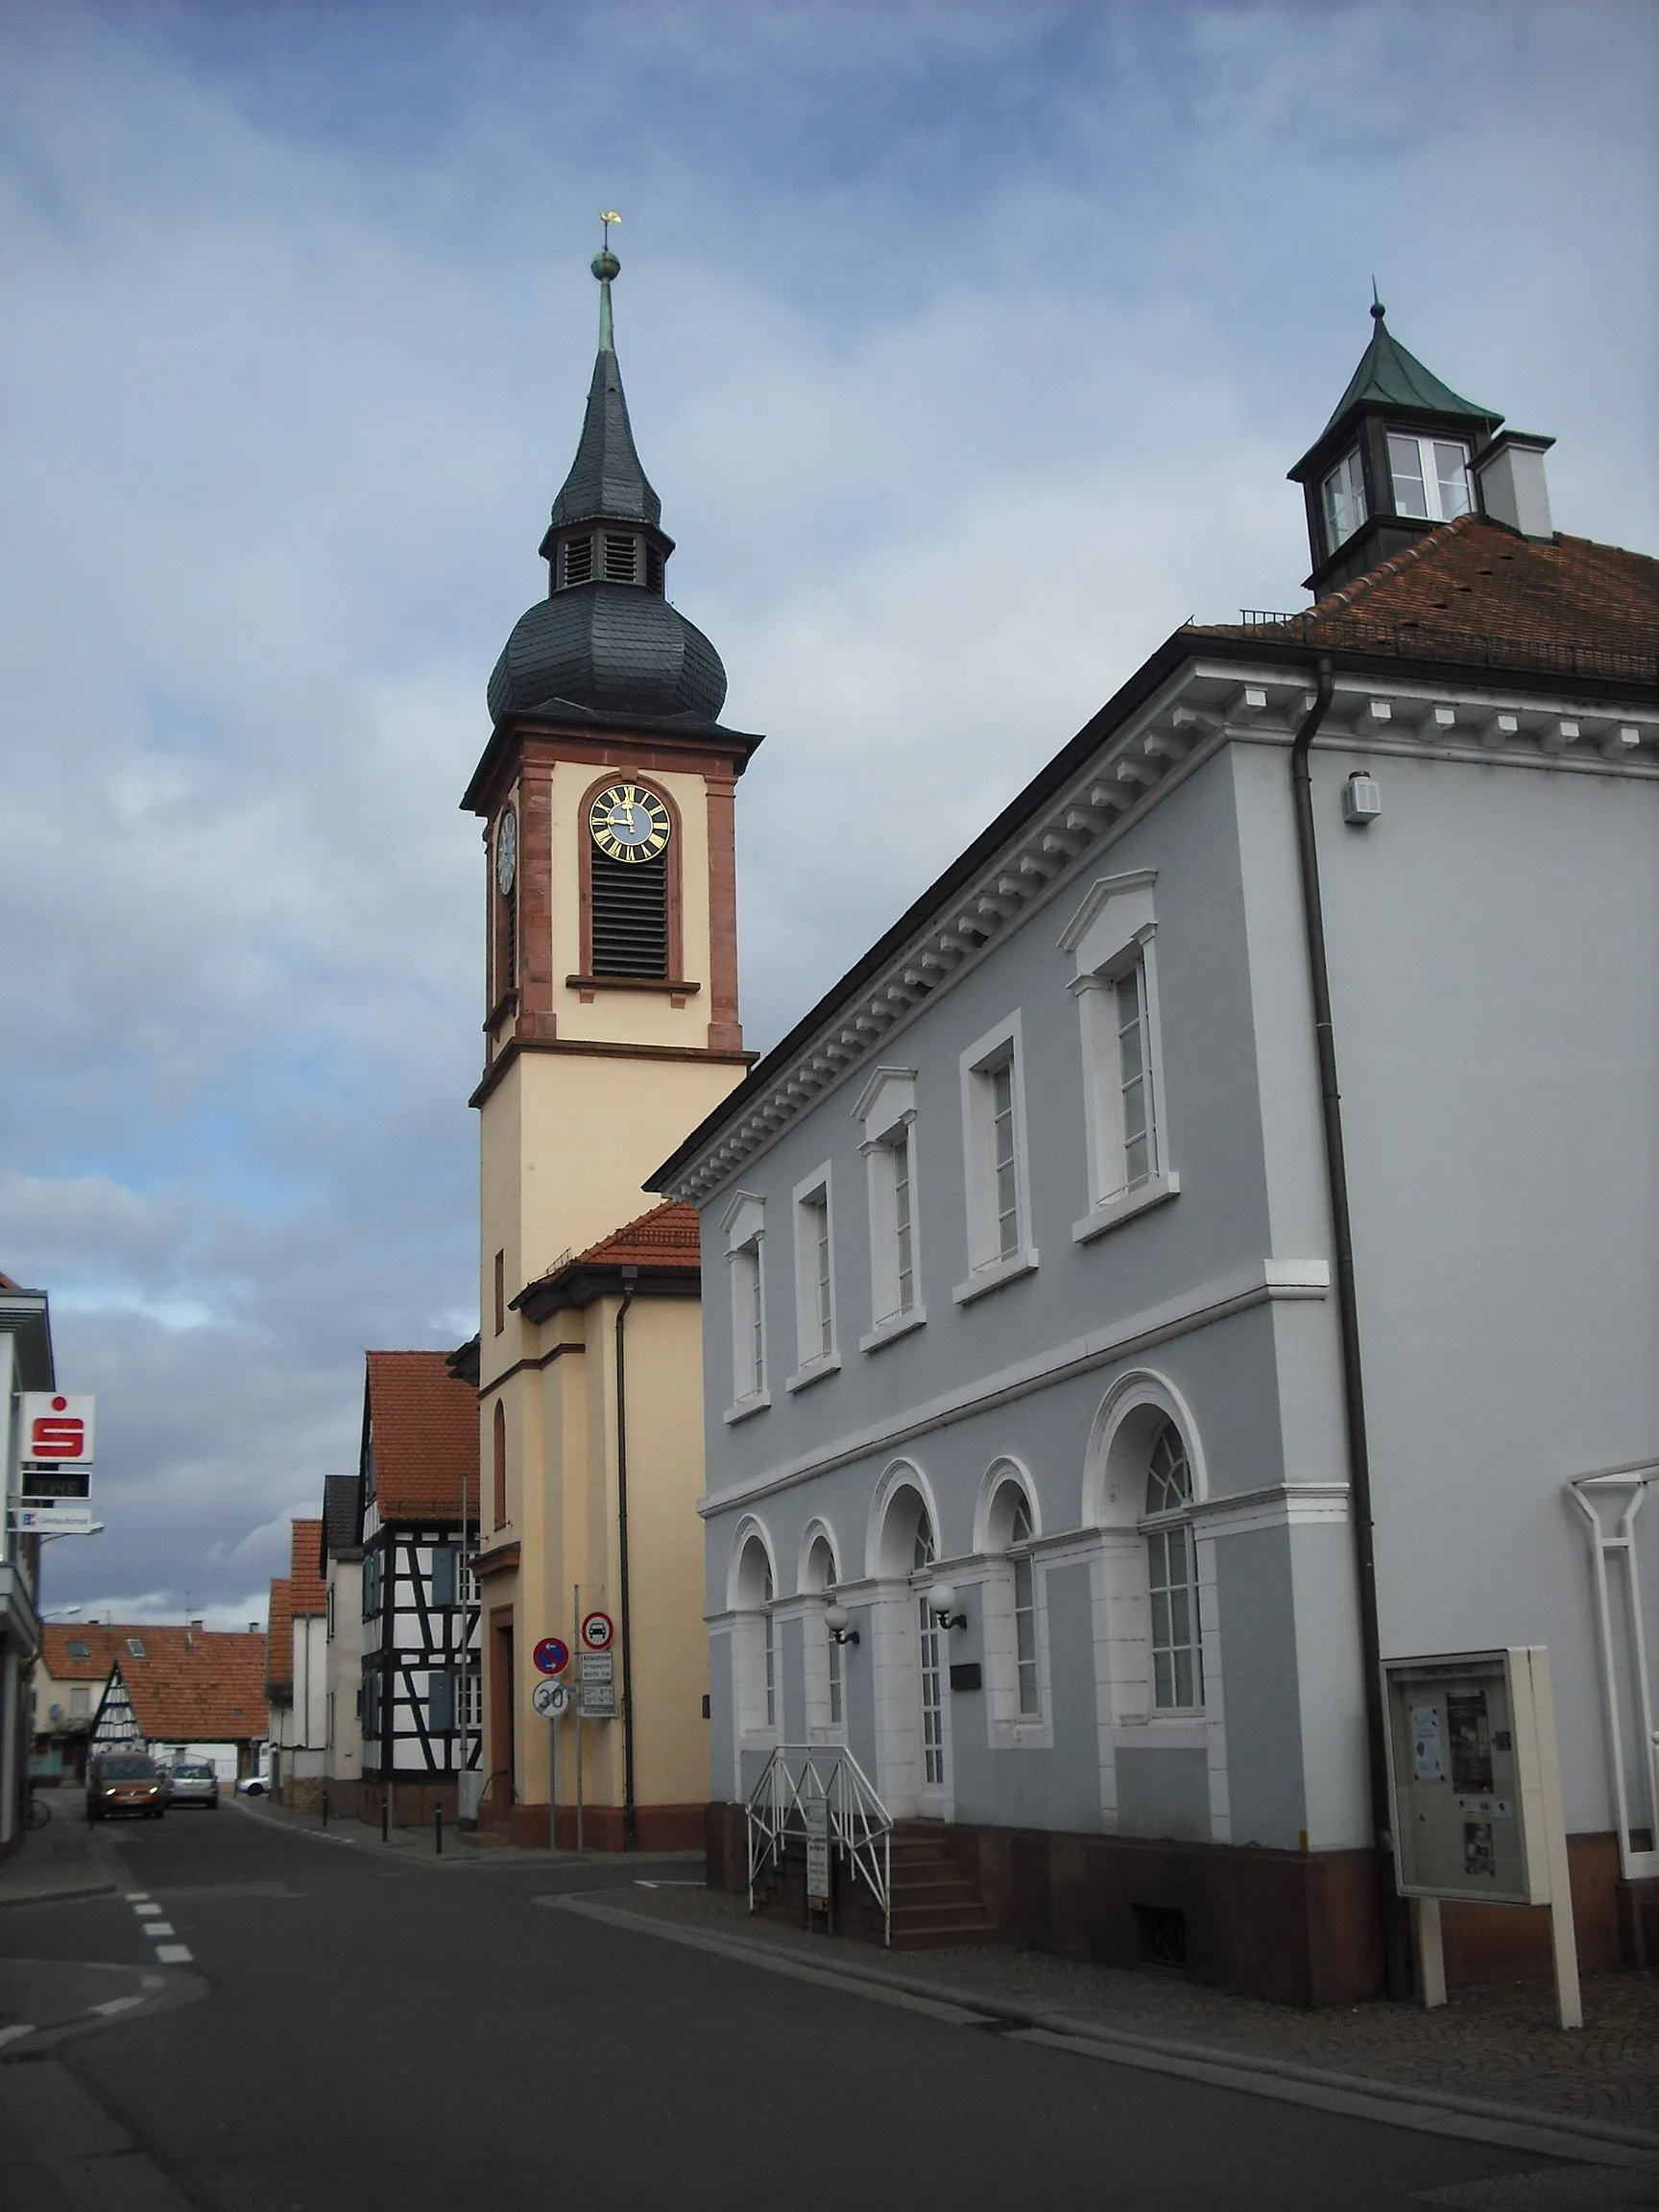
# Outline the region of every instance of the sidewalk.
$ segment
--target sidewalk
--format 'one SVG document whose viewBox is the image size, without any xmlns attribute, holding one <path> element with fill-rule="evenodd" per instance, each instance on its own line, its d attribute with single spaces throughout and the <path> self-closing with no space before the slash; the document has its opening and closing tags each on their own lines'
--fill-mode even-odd
<svg viewBox="0 0 1659 2212">
<path fill-rule="evenodd" d="M 1455 2105 L 1489 2104 L 1537 2117 L 1555 2116 L 1659 2151 L 1659 1977 L 1617 1971 L 1584 1977 L 1585 2029 L 1566 2033 L 1556 2026 L 1549 1983 L 1512 1984 L 1462 1994 L 1435 2012 L 1387 2001 L 1305 2012 L 1211 1990 L 1174 1975 L 1094 1965 L 1003 1943 L 896 1955 L 854 1940 L 821 1936 L 748 1911 L 745 1899 L 707 1888 L 668 1884 L 607 1891 L 607 1911 L 656 1924 L 661 1933 L 695 1932 L 854 1979 L 883 1984 L 950 2004 L 984 2010 L 1021 2025 L 1110 2038 L 1264 2069 L 1417 2091 Z"/>
<path fill-rule="evenodd" d="M 445 1821 L 441 1858 L 437 1851 L 433 1825 L 391 1829 L 389 1840 L 383 1841 L 380 1825 L 334 1815 L 325 1826 L 319 1814 L 303 1813 L 276 1804 L 268 1795 L 252 1799 L 238 1797 L 236 1810 L 293 1831 L 439 1870 L 496 1868 L 534 1872 L 537 1868 L 614 1867 L 620 1873 L 630 1865 L 682 1865 L 702 1880 L 703 1852 L 616 1854 L 590 1850 L 580 1856 L 572 1849 L 548 1850 L 480 1841 L 473 1833 Z"/>
<path fill-rule="evenodd" d="M 0 1907 L 60 1901 L 106 1893 L 118 1887 L 119 1872 L 102 1853 L 84 1822 L 80 1791 L 71 1790 L 46 1792 L 54 1816 L 45 1828 L 26 1830 L 21 1847 L 0 1863 Z"/>
</svg>

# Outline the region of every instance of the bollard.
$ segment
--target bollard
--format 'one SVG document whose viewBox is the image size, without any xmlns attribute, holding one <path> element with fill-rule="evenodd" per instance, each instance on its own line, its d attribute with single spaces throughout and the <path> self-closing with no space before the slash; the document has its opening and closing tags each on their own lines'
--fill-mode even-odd
<svg viewBox="0 0 1659 2212">
<path fill-rule="evenodd" d="M 434 1811 L 435 1855 L 441 1857 L 443 1854 L 443 1814 L 441 1805 L 436 1805 Z"/>
<path fill-rule="evenodd" d="M 381 1828 L 383 1843 L 390 1843 L 390 1793 L 383 1789 Z"/>
<path fill-rule="evenodd" d="M 322 1828 L 327 1829 L 329 1815 L 329 1803 L 327 1791 L 325 1786 L 322 1793 L 321 1811 L 322 1815 Z"/>
</svg>

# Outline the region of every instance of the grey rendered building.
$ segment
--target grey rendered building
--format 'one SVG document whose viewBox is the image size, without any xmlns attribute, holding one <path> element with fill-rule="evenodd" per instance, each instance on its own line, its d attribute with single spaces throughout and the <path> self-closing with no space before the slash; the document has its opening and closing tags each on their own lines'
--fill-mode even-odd
<svg viewBox="0 0 1659 2212">
<path fill-rule="evenodd" d="M 1386 1924 L 1374 1684 L 1378 1657 L 1542 1642 L 1554 1669 L 1580 1947 L 1586 1964 L 1630 1953 L 1659 1869 L 1639 1575 L 1652 1588 L 1654 1523 L 1636 1514 L 1659 1459 L 1659 562 L 1552 531 L 1539 441 L 1455 397 L 1390 338 L 1378 309 L 1374 338 L 1330 426 L 1293 474 L 1308 489 L 1311 611 L 1176 633 L 657 1173 L 653 1187 L 698 1205 L 703 1229 L 714 1878 L 743 1882 L 744 1803 L 778 1745 L 845 1744 L 897 1820 L 930 1819 L 1005 1929 L 1109 1960 L 1180 1957 L 1200 1979 L 1308 2004 L 1379 1988 Z M 1448 1916 L 1454 1978 L 1525 1963 L 1529 1916 L 1464 1907 Z M 1314 998 L 1326 976 L 1335 1070 L 1320 1068 Z"/>
</svg>

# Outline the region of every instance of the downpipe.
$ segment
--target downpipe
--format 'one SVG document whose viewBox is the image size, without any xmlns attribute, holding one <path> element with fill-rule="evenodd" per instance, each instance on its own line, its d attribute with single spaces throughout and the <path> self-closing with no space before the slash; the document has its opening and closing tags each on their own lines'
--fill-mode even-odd
<svg viewBox="0 0 1659 2212">
<path fill-rule="evenodd" d="M 623 1293 L 615 1318 L 615 1405 L 619 1555 L 619 1594 L 624 1783 L 623 1836 L 624 1850 L 637 1849 L 633 1720 L 626 1396 L 626 1320 L 634 1299 L 637 1269 L 627 1265 L 621 1269 Z"/>
<path fill-rule="evenodd" d="M 1386 1990 L 1391 1998 L 1410 1994 L 1407 1911 L 1396 1888 L 1394 1844 L 1391 1832 L 1371 1484 L 1350 1207 L 1310 762 L 1310 748 L 1334 698 L 1332 661 L 1323 655 L 1315 661 L 1315 701 L 1295 733 L 1290 761 L 1299 875 L 1313 1002 L 1314 1037 L 1334 1262 L 1352 1523 L 1358 1584 L 1371 1826 L 1379 1860 L 1379 1908 Z"/>
</svg>

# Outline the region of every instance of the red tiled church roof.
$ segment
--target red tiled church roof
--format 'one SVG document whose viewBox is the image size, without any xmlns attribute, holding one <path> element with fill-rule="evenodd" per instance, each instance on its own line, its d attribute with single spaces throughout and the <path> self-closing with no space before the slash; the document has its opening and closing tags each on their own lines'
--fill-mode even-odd
<svg viewBox="0 0 1659 2212">
<path fill-rule="evenodd" d="M 686 1266 L 700 1263 L 699 1214 L 693 1206 L 672 1202 L 659 1206 L 592 1245 L 566 1264 L 575 1266 L 593 1265 Z"/>
<path fill-rule="evenodd" d="M 444 1352 L 372 1351 L 367 1354 L 369 1428 L 373 1442 L 375 1502 L 382 1519 L 459 1518 L 462 1480 L 467 1480 L 469 1512 L 478 1509 L 479 1407 L 475 1388 L 451 1374 Z"/>
</svg>

